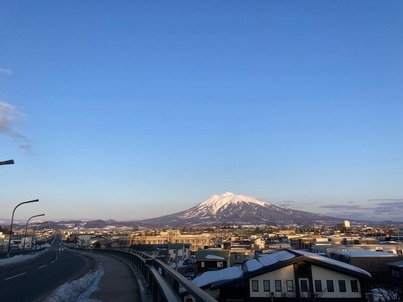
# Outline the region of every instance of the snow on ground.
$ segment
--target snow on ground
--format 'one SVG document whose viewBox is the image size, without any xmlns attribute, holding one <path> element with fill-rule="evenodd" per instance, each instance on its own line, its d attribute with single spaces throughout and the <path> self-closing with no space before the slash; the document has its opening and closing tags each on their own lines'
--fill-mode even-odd
<svg viewBox="0 0 403 302">
<path fill-rule="evenodd" d="M 378 302 L 391 301 L 398 301 L 399 295 L 398 293 L 393 291 L 381 288 L 374 288 L 372 290 L 374 301 Z"/>
<path fill-rule="evenodd" d="M 34 259 L 42 255 L 47 252 L 48 252 L 48 249 L 50 246 L 48 243 L 43 250 L 30 254 L 16 255 L 12 257 L 8 258 L 0 259 L 0 268 L 17 263 L 19 263 L 31 260 L 32 259 Z"/>
<path fill-rule="evenodd" d="M 102 264 L 97 267 L 95 271 L 91 271 L 81 278 L 68 283 L 64 284 L 56 289 L 44 302 L 94 302 L 99 300 L 90 299 L 91 294 L 99 289 L 98 285 L 102 278 L 104 274 L 104 269 Z"/>
<path fill-rule="evenodd" d="M 98 285 L 104 274 L 104 269 L 102 264 L 97 267 L 95 271 L 91 271 L 81 278 L 68 283 L 62 285 L 53 292 L 44 302 L 95 302 L 98 300 L 90 299 L 91 294 L 99 289 Z M 31 254 L 22 255 L 18 255 L 8 258 L 0 259 L 0 268 L 17 263 L 21 263 L 38 257 L 47 252 L 48 252 L 48 248 L 41 251 Z"/>
</svg>

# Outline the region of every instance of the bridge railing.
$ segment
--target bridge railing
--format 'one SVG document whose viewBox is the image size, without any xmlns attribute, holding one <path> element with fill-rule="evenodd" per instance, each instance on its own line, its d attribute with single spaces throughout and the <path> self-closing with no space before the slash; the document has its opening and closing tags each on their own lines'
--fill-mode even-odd
<svg viewBox="0 0 403 302">
<path fill-rule="evenodd" d="M 183 301 L 183 297 L 192 298 L 192 301 L 203 302 L 217 302 L 217 301 L 179 273 L 171 268 L 161 261 L 141 252 L 128 249 L 124 250 L 118 249 L 93 249 L 94 252 L 112 255 L 126 259 L 130 263 L 134 265 L 142 275 L 146 283 L 148 292 L 153 302 L 168 302 Z"/>
</svg>

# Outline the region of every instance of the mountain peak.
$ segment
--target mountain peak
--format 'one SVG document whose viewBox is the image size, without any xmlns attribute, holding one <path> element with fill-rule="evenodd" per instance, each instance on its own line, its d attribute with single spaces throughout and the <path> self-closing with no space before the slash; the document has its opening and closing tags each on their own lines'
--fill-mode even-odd
<svg viewBox="0 0 403 302">
<path fill-rule="evenodd" d="M 145 223 L 150 223 L 156 225 L 173 225 L 177 226 L 184 225 L 223 225 L 227 224 L 234 225 L 252 225 L 267 224 L 271 225 L 278 224 L 283 225 L 287 224 L 312 223 L 318 222 L 322 224 L 325 221 L 333 223 L 339 223 L 341 219 L 295 210 L 283 208 L 269 203 L 261 201 L 251 196 L 243 195 L 237 195 L 231 192 L 225 192 L 225 193 L 214 195 L 198 205 L 184 211 L 164 216 L 142 221 Z"/>
<path fill-rule="evenodd" d="M 207 209 L 213 214 L 216 214 L 219 209 L 225 208 L 232 204 L 236 204 L 246 202 L 244 203 L 255 204 L 261 206 L 266 206 L 270 204 L 258 200 L 253 197 L 244 195 L 237 195 L 230 192 L 226 192 L 220 195 L 213 195 L 208 199 L 197 206 L 198 210 Z"/>
</svg>

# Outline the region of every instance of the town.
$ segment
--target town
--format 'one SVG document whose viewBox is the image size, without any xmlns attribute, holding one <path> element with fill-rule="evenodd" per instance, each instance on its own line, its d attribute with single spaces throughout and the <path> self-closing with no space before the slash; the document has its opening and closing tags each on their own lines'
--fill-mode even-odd
<svg viewBox="0 0 403 302">
<path fill-rule="evenodd" d="M 34 227 L 27 230 L 23 227 L 17 227 L 11 239 L 11 251 L 27 251 L 41 247 L 58 233 L 67 248 L 79 250 L 133 250 L 142 252 L 161 261 L 190 280 L 218 301 L 249 301 L 254 298 L 293 299 L 307 298 L 324 300 L 328 299 L 347 298 L 359 301 L 377 301 L 374 296 L 384 301 L 399 301 L 403 288 L 403 228 L 398 224 L 382 225 L 351 225 L 351 221 L 345 220 L 343 224 L 331 226 L 307 226 L 289 225 L 283 227 L 263 225 L 212 227 L 185 227 L 173 229 L 131 229 L 114 227 L 86 229 L 77 227 L 54 230 L 44 227 Z M 0 236 L 0 246 L 4 252 L 9 236 L 3 232 Z"/>
</svg>

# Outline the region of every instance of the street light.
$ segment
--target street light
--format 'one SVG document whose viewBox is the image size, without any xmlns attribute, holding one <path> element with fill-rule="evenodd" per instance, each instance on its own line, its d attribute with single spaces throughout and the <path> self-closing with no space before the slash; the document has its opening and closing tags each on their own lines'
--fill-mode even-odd
<svg viewBox="0 0 403 302">
<path fill-rule="evenodd" d="M 21 205 L 29 203 L 38 202 L 39 200 L 40 199 L 36 199 L 34 200 L 26 201 L 19 204 L 15 207 L 12 213 L 12 217 L 10 227 L 9 241 L 8 244 L 7 255 L 9 258 L 9 255 L 11 243 L 12 229 L 14 216 L 15 210 Z"/>
<path fill-rule="evenodd" d="M 24 236 L 23 246 L 23 250 L 25 250 L 25 245 L 27 230 L 28 224 L 29 222 L 32 218 L 44 216 L 46 214 L 39 214 L 37 215 L 32 216 L 27 220 L 26 224 Z M 32 245 L 32 240 L 31 243 Z"/>
<path fill-rule="evenodd" d="M 7 165 L 14 164 L 14 160 L 8 160 L 4 161 L 0 161 L 0 165 Z"/>
</svg>

